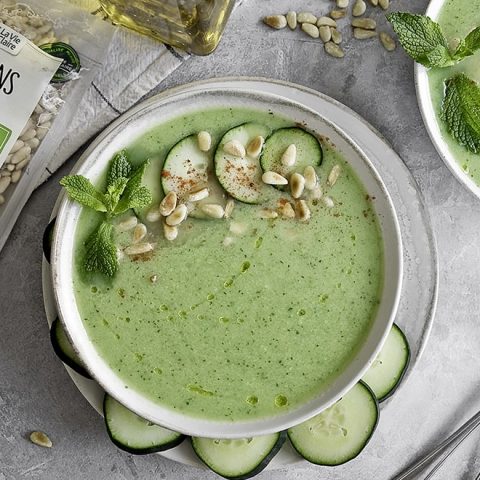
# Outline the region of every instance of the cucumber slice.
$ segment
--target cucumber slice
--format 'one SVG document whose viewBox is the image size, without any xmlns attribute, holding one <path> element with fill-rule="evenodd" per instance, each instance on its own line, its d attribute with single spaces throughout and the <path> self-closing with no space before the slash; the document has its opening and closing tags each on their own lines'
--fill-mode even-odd
<svg viewBox="0 0 480 480">
<path fill-rule="evenodd" d="M 307 421 L 288 430 L 288 435 L 293 446 L 301 456 L 310 462 L 318 465 L 333 466 L 340 465 L 349 461 L 357 456 L 364 448 L 370 439 L 377 425 L 379 416 L 378 403 L 374 394 L 367 385 L 360 381 L 340 400 L 331 407 Z"/>
<path fill-rule="evenodd" d="M 214 159 L 216 176 L 224 189 L 234 198 L 242 202 L 252 204 L 258 204 L 266 202 L 270 197 L 273 188 L 262 181 L 262 170 L 258 159 L 249 156 L 241 157 L 233 156 L 225 152 L 223 148 L 226 143 L 234 140 L 238 141 L 246 148 L 252 139 L 258 136 L 265 138 L 270 134 L 270 129 L 264 125 L 253 123 L 246 123 L 232 129 L 227 132 L 221 140 L 216 150 Z"/>
<path fill-rule="evenodd" d="M 195 203 L 195 207 L 208 203 L 221 204 L 224 208 L 226 201 L 226 194 L 213 173 L 213 154 L 210 152 L 204 152 L 199 149 L 197 135 L 190 135 L 179 142 L 171 149 L 166 158 L 161 175 L 161 182 L 165 195 L 171 191 L 175 192 L 179 198 L 179 202 L 187 202 L 189 193 L 200 190 L 201 189 L 207 187 L 210 192 L 208 197 Z M 207 218 L 207 216 L 196 207 L 189 215 L 198 218 Z"/>
<path fill-rule="evenodd" d="M 266 140 L 260 159 L 261 166 L 264 171 L 273 171 L 278 173 L 287 178 L 292 174 L 296 172 L 303 174 L 305 167 L 310 166 L 316 167 L 321 165 L 323 157 L 322 147 L 316 137 L 301 128 L 293 127 L 279 129 L 272 133 Z M 296 145 L 296 160 L 294 166 L 286 166 L 282 164 L 282 155 L 290 144 Z"/>
<path fill-rule="evenodd" d="M 170 449 L 180 444 L 185 439 L 184 435 L 153 424 L 132 412 L 109 395 L 105 394 L 103 405 L 104 417 L 108 434 L 113 443 L 121 449 L 133 454 L 146 454 L 153 453 Z"/>
<path fill-rule="evenodd" d="M 53 239 L 53 232 L 56 220 L 56 217 L 50 221 L 45 230 L 43 235 L 42 242 L 44 256 L 48 263 L 50 263 L 51 257 L 51 251 Z"/>
<path fill-rule="evenodd" d="M 262 471 L 274 457 L 278 453 L 286 438 L 285 432 L 268 435 L 241 439 L 215 439 L 195 437 L 192 438 L 192 446 L 197 455 L 210 469 L 226 479 L 235 480 L 244 480 L 253 477 Z"/>
<path fill-rule="evenodd" d="M 53 348 L 58 357 L 68 366 L 81 375 L 87 378 L 91 378 L 89 374 L 71 344 L 61 323 L 57 317 L 53 322 L 50 329 L 50 337 Z"/>
<path fill-rule="evenodd" d="M 405 373 L 409 363 L 410 357 L 410 350 L 408 342 L 402 330 L 394 323 L 383 347 L 371 366 L 362 379 L 373 391 L 380 402 L 391 396 L 395 391 L 399 385 Z"/>
</svg>

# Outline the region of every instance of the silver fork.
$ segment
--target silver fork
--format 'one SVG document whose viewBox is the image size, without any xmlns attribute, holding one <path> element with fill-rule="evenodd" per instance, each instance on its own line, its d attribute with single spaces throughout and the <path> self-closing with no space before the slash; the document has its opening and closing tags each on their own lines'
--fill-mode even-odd
<svg viewBox="0 0 480 480">
<path fill-rule="evenodd" d="M 449 437 L 440 444 L 432 451 L 428 454 L 420 459 L 407 469 L 392 479 L 393 480 L 408 480 L 414 477 L 412 476 L 424 470 L 429 464 L 431 464 L 438 459 L 433 468 L 423 480 L 430 480 L 442 465 L 456 449 L 480 424 L 480 410 L 468 420 Z M 479 474 L 475 480 L 480 480 L 480 474 Z M 438 458 L 443 454 L 443 455 L 439 460 Z"/>
</svg>

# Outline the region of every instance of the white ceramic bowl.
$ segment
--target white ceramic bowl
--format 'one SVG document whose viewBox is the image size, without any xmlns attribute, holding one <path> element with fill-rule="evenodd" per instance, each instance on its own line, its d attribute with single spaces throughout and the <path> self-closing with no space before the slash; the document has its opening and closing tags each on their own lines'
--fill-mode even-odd
<svg viewBox="0 0 480 480">
<path fill-rule="evenodd" d="M 448 168 L 458 180 L 462 184 L 476 196 L 480 199 L 480 186 L 463 170 L 453 154 L 441 131 L 436 115 L 429 85 L 428 70 L 420 64 L 415 63 L 415 81 L 418 103 L 426 128 L 434 146 Z M 446 0 L 431 0 L 426 11 L 426 15 L 436 21 Z"/>
<path fill-rule="evenodd" d="M 359 148 L 340 130 L 326 119 L 300 105 L 278 96 L 242 91 L 207 90 L 201 93 L 180 93 L 167 97 L 153 98 L 128 113 L 112 127 L 106 130 L 84 154 L 74 169 L 74 173 L 85 175 L 94 182 L 98 179 L 115 153 L 129 146 L 133 141 L 158 124 L 187 113 L 217 106 L 247 107 L 264 111 L 272 111 L 291 119 L 329 138 L 352 166 L 371 197 L 375 199 L 373 205 L 378 216 L 384 240 L 384 288 L 374 324 L 358 354 L 332 384 L 311 401 L 285 413 L 269 418 L 251 421 L 226 422 L 201 419 L 182 414 L 152 402 L 133 390 L 124 388 L 124 383 L 97 352 L 86 332 L 76 305 L 72 279 L 74 238 L 81 207 L 64 196 L 58 212 L 52 251 L 52 270 L 54 294 L 59 316 L 62 321 L 75 349 L 94 379 L 109 393 L 134 412 L 152 422 L 189 435 L 219 438 L 233 438 L 260 435 L 282 430 L 310 418 L 335 402 L 358 381 L 375 358 L 391 328 L 398 305 L 402 279 L 402 248 L 400 231 L 395 211 L 388 193 L 377 172 Z"/>
</svg>

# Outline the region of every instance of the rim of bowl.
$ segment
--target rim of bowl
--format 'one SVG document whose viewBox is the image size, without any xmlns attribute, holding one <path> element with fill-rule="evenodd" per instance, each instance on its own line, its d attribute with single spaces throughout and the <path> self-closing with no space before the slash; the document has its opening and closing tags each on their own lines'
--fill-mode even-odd
<svg viewBox="0 0 480 480">
<path fill-rule="evenodd" d="M 480 187 L 461 167 L 452 153 L 448 144 L 445 140 L 440 129 L 433 103 L 429 84 L 428 69 L 422 65 L 415 62 L 414 70 L 415 84 L 417 100 L 424 124 L 428 134 L 437 152 L 447 167 L 459 182 L 476 197 L 480 199 Z M 437 19 L 441 9 L 445 3 L 445 0 L 431 0 L 426 10 L 425 14 L 434 20 Z"/>
<path fill-rule="evenodd" d="M 124 383 L 100 356 L 87 335 L 74 300 L 72 284 L 72 251 L 74 235 L 81 206 L 71 200 L 62 191 L 52 247 L 52 278 L 55 301 L 60 319 L 75 350 L 85 364 L 88 371 L 104 390 L 134 412 L 146 419 L 170 429 L 187 435 L 220 438 L 236 438 L 274 433 L 298 424 L 319 413 L 333 404 L 359 381 L 379 353 L 393 323 L 400 299 L 403 271 L 403 253 L 400 229 L 393 202 L 378 172 L 355 142 L 340 128 L 322 115 L 294 101 L 278 95 L 230 88 L 226 89 L 207 89 L 203 92 L 180 92 L 167 97 L 155 96 L 123 115 L 102 133 L 82 155 L 71 172 L 91 173 L 95 166 L 91 158 L 96 153 L 101 156 L 106 147 L 122 134 L 122 127 L 130 123 L 134 124 L 144 115 L 155 109 L 164 108 L 173 102 L 210 93 L 230 96 L 235 95 L 253 96 L 264 101 L 268 99 L 277 107 L 284 105 L 316 117 L 339 135 L 360 159 L 367 169 L 370 176 L 383 196 L 382 202 L 389 215 L 383 220 L 376 212 L 382 227 L 382 238 L 386 247 L 383 221 L 391 221 L 392 235 L 389 256 L 390 272 L 386 270 L 387 259 L 384 254 L 384 286 L 380 307 L 387 308 L 384 316 L 387 320 L 381 329 L 378 325 L 378 311 L 375 317 L 366 340 L 341 374 L 317 396 L 293 409 L 278 415 L 248 421 L 217 421 L 181 414 L 154 402 L 132 389 L 126 389 Z M 388 289 L 384 287 L 387 280 L 392 283 L 390 304 L 385 307 L 383 297 Z M 137 132 L 129 139 L 129 143 L 153 128 L 153 124 L 141 131 Z M 64 241 L 66 222 L 71 222 L 72 236 Z M 97 166 L 94 180 L 106 169 L 106 163 L 101 162 L 102 166 Z M 77 334 L 84 335 L 86 345 L 78 344 Z M 359 369 L 355 358 L 365 356 Z M 319 402 L 317 397 L 325 396 L 329 394 Z M 62 259 L 67 254 L 68 263 Z M 73 301 L 67 301 L 67 293 Z M 193 107 L 187 112 L 195 112 Z M 258 105 L 250 108 L 258 109 Z M 109 375 L 114 378 L 105 379 Z M 181 114 L 177 113 L 172 118 Z"/>
</svg>

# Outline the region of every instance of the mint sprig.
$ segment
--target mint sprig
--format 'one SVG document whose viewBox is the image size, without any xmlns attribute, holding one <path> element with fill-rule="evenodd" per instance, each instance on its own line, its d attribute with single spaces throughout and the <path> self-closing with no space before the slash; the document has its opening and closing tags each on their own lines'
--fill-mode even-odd
<svg viewBox="0 0 480 480">
<path fill-rule="evenodd" d="M 466 36 L 453 53 L 449 48 L 447 40 L 439 24 L 434 21 L 427 16 L 405 12 L 395 12 L 386 16 L 387 20 L 391 23 L 393 28 L 396 33 L 401 44 L 407 54 L 417 62 L 428 68 L 437 67 L 446 67 L 451 66 L 476 53 L 480 48 L 480 28 L 475 29 Z"/>
<path fill-rule="evenodd" d="M 142 208 L 152 203 L 152 196 L 149 190 L 141 184 L 145 170 L 150 162 L 146 161 L 135 170 L 128 159 L 126 151 L 124 150 L 115 155 L 110 164 L 107 174 L 107 183 L 105 193 L 100 192 L 86 177 L 80 175 L 71 175 L 63 178 L 60 183 L 67 191 L 69 197 L 84 206 L 105 214 L 105 218 L 100 225 L 85 242 L 86 253 L 84 261 L 84 266 L 87 271 L 94 272 L 99 272 L 108 276 L 113 276 L 118 268 L 117 252 L 113 237 L 113 227 L 108 221 L 132 208 Z"/>
<path fill-rule="evenodd" d="M 463 74 L 459 74 L 446 81 L 445 88 L 445 95 L 442 106 L 442 116 L 449 132 L 456 140 L 460 144 L 464 146 L 470 151 L 474 153 L 480 153 L 480 85 Z"/>
</svg>

